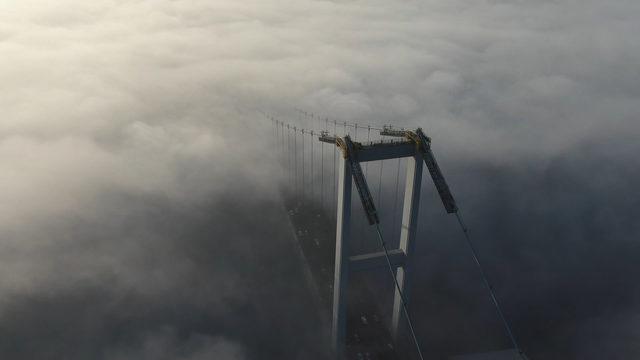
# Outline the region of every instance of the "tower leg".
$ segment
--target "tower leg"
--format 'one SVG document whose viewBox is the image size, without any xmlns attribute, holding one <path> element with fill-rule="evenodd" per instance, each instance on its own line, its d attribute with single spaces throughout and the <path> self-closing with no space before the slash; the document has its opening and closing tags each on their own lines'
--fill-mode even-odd
<svg viewBox="0 0 640 360">
<path fill-rule="evenodd" d="M 399 249 L 403 250 L 406 254 L 406 261 L 404 267 L 397 267 L 396 278 L 406 301 L 408 302 L 409 296 L 409 278 L 412 265 L 419 208 L 423 162 L 422 154 L 418 151 L 413 157 L 408 158 L 405 192 L 403 206 L 402 225 L 400 237 Z M 393 339 L 397 343 L 398 337 L 405 324 L 402 306 L 402 298 L 397 288 L 395 291 L 391 328 Z"/>
<path fill-rule="evenodd" d="M 348 162 L 344 157 L 340 157 L 339 172 L 339 182 L 337 204 L 337 220 L 336 239 L 335 266 L 333 292 L 332 337 L 332 342 L 333 348 L 338 359 L 344 357 L 346 330 L 347 292 L 349 273 L 349 250 L 351 206 L 352 176 L 351 167 Z"/>
</svg>

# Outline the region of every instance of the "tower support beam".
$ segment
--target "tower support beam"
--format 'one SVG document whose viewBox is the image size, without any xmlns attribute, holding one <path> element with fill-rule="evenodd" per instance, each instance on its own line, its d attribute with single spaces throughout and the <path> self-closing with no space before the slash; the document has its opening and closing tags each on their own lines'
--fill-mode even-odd
<svg viewBox="0 0 640 360">
<path fill-rule="evenodd" d="M 350 271 L 360 271 L 387 267 L 386 258 L 386 254 L 383 252 L 376 252 L 367 254 L 352 256 L 350 258 Z M 388 251 L 389 261 L 393 267 L 404 266 L 406 259 L 406 253 L 399 249 Z"/>
</svg>

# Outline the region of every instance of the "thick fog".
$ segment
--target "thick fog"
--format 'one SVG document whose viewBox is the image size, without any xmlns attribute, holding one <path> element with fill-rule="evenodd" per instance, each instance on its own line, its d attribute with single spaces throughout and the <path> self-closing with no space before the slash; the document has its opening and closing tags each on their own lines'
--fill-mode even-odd
<svg viewBox="0 0 640 360">
<path fill-rule="evenodd" d="M 293 124 L 299 121 L 294 107 L 344 121 L 424 128 L 454 191 L 523 348 L 532 359 L 631 359 L 640 357 L 640 257 L 638 216 L 640 80 L 640 3 L 633 1 L 276 1 L 143 1 L 0 1 L 0 353 L 2 359 L 326 359 L 326 327 L 302 276 L 280 192 L 285 175 L 274 149 L 272 126 L 260 113 L 269 113 Z M 417 253 L 421 263 L 413 292 L 416 323 L 426 353 L 436 356 L 509 347 L 453 220 L 445 216 L 426 176 Z"/>
</svg>

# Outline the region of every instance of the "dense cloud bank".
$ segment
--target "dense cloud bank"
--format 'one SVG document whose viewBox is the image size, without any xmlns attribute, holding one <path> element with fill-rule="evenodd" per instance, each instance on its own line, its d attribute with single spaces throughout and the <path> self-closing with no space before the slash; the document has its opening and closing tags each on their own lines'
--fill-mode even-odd
<svg viewBox="0 0 640 360">
<path fill-rule="evenodd" d="M 639 287 L 631 281 L 638 273 L 637 221 L 638 141 L 640 43 L 636 39 L 640 6 L 636 1 L 335 1 L 55 1 L 24 1 L 0 4 L 0 185 L 0 358 L 139 359 L 241 359 L 322 357 L 323 329 L 314 329 L 317 318 L 295 261 L 282 261 L 281 251 L 290 251 L 286 217 L 279 209 L 277 189 L 282 173 L 266 150 L 270 134 L 257 110 L 292 117 L 295 106 L 344 120 L 426 127 L 432 137 L 441 161 L 476 234 L 507 309 L 532 358 L 559 359 L 637 358 L 637 343 Z M 462 243 L 440 244 L 435 239 L 454 236 L 453 230 L 435 230 L 441 212 L 425 207 L 422 230 L 429 241 L 420 246 L 426 277 L 414 296 L 423 304 L 418 323 L 428 348 L 439 354 L 505 347 L 499 328 L 492 332 L 481 327 L 493 318 L 489 308 L 465 300 L 483 292 L 464 258 Z"/>
</svg>

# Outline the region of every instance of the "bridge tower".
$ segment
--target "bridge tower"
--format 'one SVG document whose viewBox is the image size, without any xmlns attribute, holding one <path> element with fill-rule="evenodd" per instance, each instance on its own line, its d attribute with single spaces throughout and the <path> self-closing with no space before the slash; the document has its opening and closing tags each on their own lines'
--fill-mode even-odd
<svg viewBox="0 0 640 360">
<path fill-rule="evenodd" d="M 407 324 L 420 359 L 424 359 L 408 312 L 409 286 L 414 268 L 414 253 L 423 167 L 424 162 L 447 213 L 455 214 L 485 286 L 513 346 L 512 353 L 525 360 L 526 356 L 518 344 L 480 261 L 458 208 L 431 149 L 431 139 L 419 128 L 415 130 L 400 130 L 385 126 L 381 129 L 367 126 L 367 143 L 353 142 L 348 134 L 343 137 L 329 136 L 327 127 L 329 120 L 325 118 L 325 131 L 320 132 L 319 141 L 336 144 L 341 151 L 336 204 L 336 225 L 335 264 L 333 286 L 331 342 L 336 354 L 340 359 L 345 353 L 347 317 L 347 295 L 351 273 L 385 267 L 389 270 L 395 284 L 395 289 L 390 332 L 396 345 L 401 329 Z M 397 249 L 388 249 L 382 234 L 376 208 L 360 164 L 370 162 L 408 157 L 399 244 Z M 349 253 L 351 236 L 351 197 L 353 184 L 355 184 L 369 224 L 375 225 L 381 251 L 354 255 Z M 287 124 L 287 141 L 285 142 L 284 123 L 270 117 L 280 132 L 275 131 L 282 141 L 283 155 L 291 154 L 291 125 Z M 371 129 L 380 130 L 380 135 L 402 138 L 394 141 L 368 142 Z M 294 150 L 294 160 L 289 155 L 286 160 L 291 171 L 292 159 L 294 164 L 290 182 L 295 178 L 297 185 L 297 156 Z M 297 150 L 296 140 L 297 128 L 293 126 L 293 146 Z M 321 175 L 320 201 L 323 202 L 323 175 Z M 301 134 L 315 136 L 313 131 L 299 129 Z M 311 172 L 313 178 L 313 145 L 311 151 Z M 357 137 L 358 124 L 348 124 L 356 127 L 353 135 Z M 322 154 L 321 170 L 325 167 Z M 338 123 L 334 120 L 334 135 Z M 304 192 L 304 164 L 302 188 Z M 347 122 L 343 122 L 346 134 Z M 304 139 L 301 148 L 304 155 Z M 334 195 L 336 188 L 334 181 Z"/>
<path fill-rule="evenodd" d="M 384 128 L 380 135 L 404 137 L 405 141 L 371 143 L 365 144 L 352 142 L 348 135 L 343 138 L 337 137 L 321 136 L 319 141 L 332 142 L 342 149 L 339 165 L 335 262 L 332 320 L 332 345 L 339 358 L 344 353 L 346 330 L 347 294 L 350 275 L 352 272 L 371 270 L 382 267 L 390 267 L 395 270 L 396 283 L 391 324 L 391 333 L 395 343 L 406 320 L 403 306 L 407 306 L 415 243 L 423 167 L 423 161 L 427 165 L 442 199 L 448 212 L 455 212 L 457 208 L 430 149 L 430 139 L 424 135 L 420 129 L 413 131 L 395 130 Z M 353 255 L 349 254 L 352 179 L 355 182 L 366 214 L 371 225 L 380 223 L 364 176 L 359 163 L 386 160 L 395 158 L 408 158 L 399 245 L 397 249 L 387 250 L 382 239 L 384 251 Z"/>
</svg>

